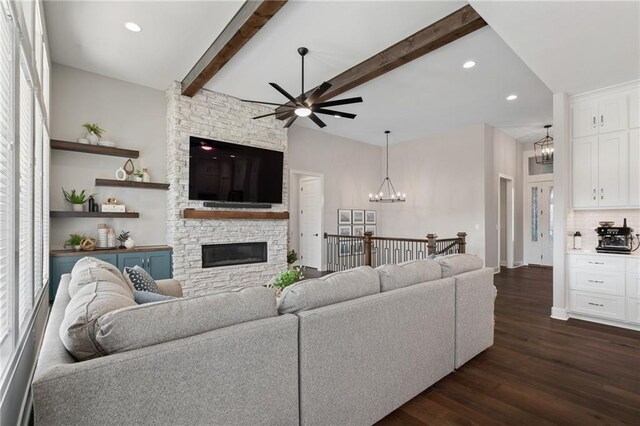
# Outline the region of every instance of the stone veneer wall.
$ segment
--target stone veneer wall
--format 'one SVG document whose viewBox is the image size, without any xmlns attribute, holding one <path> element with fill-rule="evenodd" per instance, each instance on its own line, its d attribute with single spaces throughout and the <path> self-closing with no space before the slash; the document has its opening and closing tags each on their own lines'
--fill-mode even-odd
<svg viewBox="0 0 640 426">
<path fill-rule="evenodd" d="M 189 136 L 195 136 L 284 152 L 283 189 L 283 204 L 274 204 L 270 211 L 286 211 L 288 204 L 288 175 L 287 132 L 282 123 L 274 119 L 251 120 L 253 116 L 268 113 L 270 109 L 258 105 L 244 103 L 237 99 L 223 94 L 202 90 L 192 98 L 180 96 L 180 83 L 174 82 L 167 91 L 167 172 L 169 185 L 167 220 L 167 241 L 173 248 L 173 277 L 181 282 L 186 295 L 204 294 L 221 288 L 255 286 L 267 283 L 280 271 L 286 268 L 287 238 L 288 220 L 207 220 L 183 219 L 183 209 L 188 208 L 216 210 L 212 208 L 203 208 L 203 201 L 189 201 L 188 196 L 189 168 Z M 264 263 L 201 269 L 201 245 L 243 242 L 264 242 L 268 244 L 268 262 Z"/>
</svg>

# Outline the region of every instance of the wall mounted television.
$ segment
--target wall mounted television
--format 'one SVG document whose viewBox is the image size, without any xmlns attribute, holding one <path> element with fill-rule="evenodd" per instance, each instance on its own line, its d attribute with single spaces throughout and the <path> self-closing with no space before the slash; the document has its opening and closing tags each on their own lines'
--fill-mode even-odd
<svg viewBox="0 0 640 426">
<path fill-rule="evenodd" d="M 278 204 L 282 203 L 283 172 L 283 152 L 206 139 L 192 136 L 190 140 L 189 181 L 189 200 L 196 200 L 241 203 L 267 203 Z"/>
</svg>

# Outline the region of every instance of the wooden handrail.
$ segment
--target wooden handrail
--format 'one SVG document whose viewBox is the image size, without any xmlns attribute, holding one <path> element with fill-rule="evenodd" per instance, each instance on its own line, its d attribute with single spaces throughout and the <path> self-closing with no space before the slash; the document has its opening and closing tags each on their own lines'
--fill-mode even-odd
<svg viewBox="0 0 640 426">
<path fill-rule="evenodd" d="M 374 237 L 371 232 L 365 232 L 363 236 L 343 235 L 324 233 L 324 237 L 327 241 L 327 263 L 335 267 L 335 270 L 342 270 L 363 265 L 376 266 L 387 263 L 397 263 L 408 260 L 424 258 L 429 255 L 435 255 L 447 253 L 466 253 L 466 233 L 458 232 L 455 238 L 438 239 L 436 234 L 428 234 L 426 239 L 383 237 Z"/>
</svg>

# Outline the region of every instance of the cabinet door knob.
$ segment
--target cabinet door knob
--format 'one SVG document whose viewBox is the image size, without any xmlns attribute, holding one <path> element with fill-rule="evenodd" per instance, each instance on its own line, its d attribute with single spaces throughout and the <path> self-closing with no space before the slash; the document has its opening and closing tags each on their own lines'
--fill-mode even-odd
<svg viewBox="0 0 640 426">
<path fill-rule="evenodd" d="M 597 189 L 593 188 L 593 200 L 596 200 L 596 190 Z"/>
<path fill-rule="evenodd" d="M 596 117 L 594 116 L 591 118 L 593 119 L 592 124 L 593 122 L 592 127 L 593 128 L 595 129 L 596 127 Z"/>
<path fill-rule="evenodd" d="M 600 124 L 602 128 L 604 125 L 604 119 L 602 114 L 600 118 Z"/>
<path fill-rule="evenodd" d="M 600 199 L 602 200 L 604 199 L 603 192 L 603 188 L 601 188 L 600 191 Z"/>
</svg>

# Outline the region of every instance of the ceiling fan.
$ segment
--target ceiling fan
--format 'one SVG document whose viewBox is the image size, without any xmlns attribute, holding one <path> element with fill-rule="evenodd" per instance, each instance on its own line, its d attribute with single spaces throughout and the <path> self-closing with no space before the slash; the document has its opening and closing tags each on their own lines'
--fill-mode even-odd
<svg viewBox="0 0 640 426">
<path fill-rule="evenodd" d="M 306 97 L 304 87 L 304 57 L 310 51 L 305 47 L 300 47 L 297 50 L 301 57 L 302 63 L 302 94 L 295 98 L 277 84 L 275 83 L 268 83 L 289 100 L 289 103 L 281 104 L 249 100 L 241 100 L 246 102 L 270 105 L 275 105 L 279 108 L 285 108 L 285 111 L 279 111 L 254 117 L 252 119 L 258 119 L 270 116 L 276 115 L 280 118 L 288 120 L 283 128 L 289 128 L 298 117 L 308 117 L 317 125 L 322 128 L 327 125 L 315 114 L 325 114 L 340 118 L 354 119 L 357 115 L 349 113 L 326 109 L 328 107 L 357 103 L 363 102 L 362 97 L 357 97 L 331 101 L 317 102 L 321 96 L 327 92 L 332 86 L 329 82 L 324 82 L 313 91 L 308 98 Z"/>
</svg>

